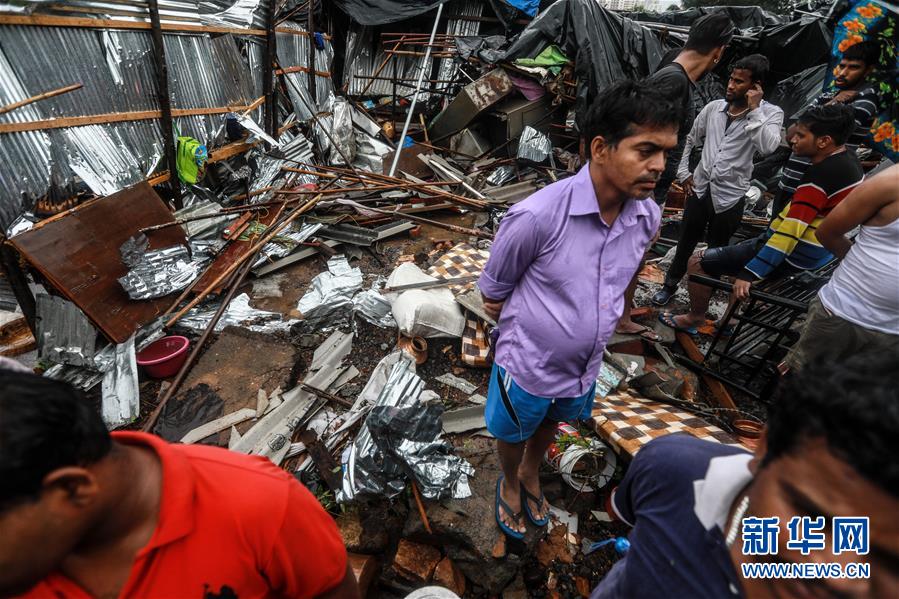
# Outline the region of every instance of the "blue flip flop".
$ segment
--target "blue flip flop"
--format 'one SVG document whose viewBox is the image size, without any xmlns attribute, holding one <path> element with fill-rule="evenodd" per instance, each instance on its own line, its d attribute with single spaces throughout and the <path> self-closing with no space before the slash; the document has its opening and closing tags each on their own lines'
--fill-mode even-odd
<svg viewBox="0 0 899 599">
<path fill-rule="evenodd" d="M 521 484 L 522 503 L 523 505 L 524 511 L 531 523 L 538 527 L 542 527 L 547 525 L 549 521 L 548 513 L 541 519 L 537 519 L 530 510 L 529 503 L 531 501 L 538 505 L 542 506 L 545 501 L 545 497 L 541 490 L 540 497 L 537 497 L 532 494 L 525 488 L 524 484 Z"/>
<path fill-rule="evenodd" d="M 688 327 L 684 327 L 677 324 L 674 320 L 674 315 L 668 311 L 659 315 L 659 321 L 663 324 L 675 330 L 676 331 L 683 332 L 689 335 L 694 336 L 698 335 L 698 331 L 696 327 L 692 326 Z"/>
<path fill-rule="evenodd" d="M 501 505 L 507 514 L 518 524 L 521 518 L 521 512 L 515 513 L 511 509 L 501 498 L 501 486 L 504 478 L 502 475 L 497 479 L 495 506 L 495 517 L 497 524 L 504 534 L 514 539 L 523 539 L 525 534 L 511 528 L 502 521 L 499 510 Z"/>
</svg>

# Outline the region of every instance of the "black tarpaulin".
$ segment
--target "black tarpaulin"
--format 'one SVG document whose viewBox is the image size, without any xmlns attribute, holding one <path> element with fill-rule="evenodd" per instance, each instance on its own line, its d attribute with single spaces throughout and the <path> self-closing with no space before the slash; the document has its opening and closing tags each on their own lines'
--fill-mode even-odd
<svg viewBox="0 0 899 599">
<path fill-rule="evenodd" d="M 781 24 L 787 20 L 783 17 L 765 10 L 757 6 L 715 6 L 713 7 L 699 7 L 678 11 L 659 13 L 623 13 L 628 17 L 638 21 L 649 22 L 688 27 L 698 18 L 704 15 L 723 11 L 727 12 L 737 29 L 748 29 L 773 26 Z"/>
<path fill-rule="evenodd" d="M 829 61 L 832 41 L 832 33 L 821 19 L 813 17 L 803 17 L 802 19 L 766 29 L 761 33 L 758 45 L 754 51 L 764 55 L 769 59 L 771 66 L 770 79 L 779 80 L 818 65 L 825 64 Z"/>
<path fill-rule="evenodd" d="M 506 60 L 536 57 L 548 44 L 556 44 L 566 56 L 574 60 L 578 84 L 576 111 L 578 127 L 582 129 L 586 109 L 603 88 L 621 79 L 640 79 L 653 72 L 660 61 L 664 50 L 662 45 L 654 33 L 633 20 L 622 17 L 601 7 L 595 0 L 559 0 L 548 8 L 529 24 L 509 49 Z"/>
<path fill-rule="evenodd" d="M 811 103 L 814 98 L 822 92 L 823 87 L 828 68 L 826 64 L 814 66 L 781 81 L 767 99 L 783 109 L 786 121 L 791 121 L 804 109 Z"/>
<path fill-rule="evenodd" d="M 336 6 L 348 15 L 356 22 L 362 25 L 371 26 L 389 24 L 412 18 L 427 12 L 448 1 L 446 0 L 333 0 Z"/>
</svg>

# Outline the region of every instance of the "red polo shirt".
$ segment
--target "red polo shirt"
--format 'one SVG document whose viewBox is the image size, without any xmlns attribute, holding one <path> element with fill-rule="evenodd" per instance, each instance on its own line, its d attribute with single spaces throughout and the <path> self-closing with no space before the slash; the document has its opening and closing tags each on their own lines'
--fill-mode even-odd
<svg viewBox="0 0 899 599">
<path fill-rule="evenodd" d="M 162 493 L 158 525 L 148 544 L 138 552 L 129 577 L 119 596 L 123 598 L 182 599 L 249 599 L 279 597 L 313 597 L 338 585 L 346 573 L 347 555 L 335 523 L 306 488 L 266 458 L 248 456 L 209 446 L 169 444 L 157 437 L 141 433 L 119 432 L 111 434 L 115 442 L 149 447 L 157 453 L 162 465 Z M 64 575 L 54 572 L 25 595 L 29 599 L 87 599 L 92 596 Z"/>
</svg>

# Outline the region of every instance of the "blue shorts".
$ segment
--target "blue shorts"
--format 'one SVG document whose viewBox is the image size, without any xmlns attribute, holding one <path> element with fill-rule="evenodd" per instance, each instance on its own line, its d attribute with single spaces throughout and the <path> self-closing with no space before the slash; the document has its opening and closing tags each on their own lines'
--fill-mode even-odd
<svg viewBox="0 0 899 599">
<path fill-rule="evenodd" d="M 587 419 L 591 417 L 595 392 L 595 382 L 586 394 L 572 398 L 545 398 L 530 394 L 517 385 L 506 370 L 494 363 L 489 382 L 485 415 L 488 430 L 494 437 L 509 443 L 520 443 L 530 438 L 544 420 L 555 422 L 570 422 Z"/>
</svg>

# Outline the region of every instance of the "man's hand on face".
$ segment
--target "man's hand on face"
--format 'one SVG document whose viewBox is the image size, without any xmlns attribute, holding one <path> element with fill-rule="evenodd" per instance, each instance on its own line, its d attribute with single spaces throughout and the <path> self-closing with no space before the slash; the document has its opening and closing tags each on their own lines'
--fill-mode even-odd
<svg viewBox="0 0 899 599">
<path fill-rule="evenodd" d="M 748 298 L 752 282 L 741 279 L 736 279 L 733 285 L 732 296 L 734 300 L 744 300 Z"/>
<path fill-rule="evenodd" d="M 756 84 L 746 94 L 748 106 L 750 111 L 757 109 L 759 107 L 763 97 L 763 90 L 760 84 Z"/>
<path fill-rule="evenodd" d="M 843 104 L 851 102 L 859 93 L 857 90 L 840 90 L 828 104 L 843 103 Z"/>
<path fill-rule="evenodd" d="M 498 322 L 500 314 L 504 304 L 504 301 L 492 300 L 486 297 L 482 296 L 485 311 L 493 320 Z"/>
</svg>

